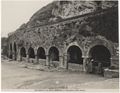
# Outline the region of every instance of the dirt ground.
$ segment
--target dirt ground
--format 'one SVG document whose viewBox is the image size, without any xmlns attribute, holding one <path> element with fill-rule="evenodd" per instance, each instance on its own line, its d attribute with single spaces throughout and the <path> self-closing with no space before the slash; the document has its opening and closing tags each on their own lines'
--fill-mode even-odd
<svg viewBox="0 0 120 93">
<path fill-rule="evenodd" d="M 12 89 L 13 90 L 20 89 L 18 90 L 28 91 L 28 90 L 32 91 L 49 90 L 77 90 L 81 91 L 94 90 L 105 91 L 103 90 L 111 91 L 112 88 L 112 91 L 118 91 L 119 85 L 119 79 L 117 78 L 110 79 L 102 77 L 102 76 L 92 74 L 88 74 L 83 72 L 79 72 L 63 71 L 42 71 L 33 69 L 25 68 L 26 67 L 22 65 L 26 63 L 14 61 L 2 60 L 1 64 L 2 68 L 1 70 L 2 72 L 2 76 L 1 80 L 2 84 L 2 91 L 7 91 Z"/>
</svg>

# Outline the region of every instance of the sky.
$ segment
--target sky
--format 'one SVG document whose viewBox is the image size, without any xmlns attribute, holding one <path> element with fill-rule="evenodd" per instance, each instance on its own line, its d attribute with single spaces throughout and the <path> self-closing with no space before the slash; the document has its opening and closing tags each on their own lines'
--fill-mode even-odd
<svg viewBox="0 0 120 93">
<path fill-rule="evenodd" d="M 13 32 L 17 29 L 24 23 L 25 23 L 29 20 L 31 16 L 41 8 L 49 3 L 50 3 L 54 0 L 2 0 L 1 17 L 1 37 L 7 37 L 8 35 L 8 33 Z"/>
</svg>

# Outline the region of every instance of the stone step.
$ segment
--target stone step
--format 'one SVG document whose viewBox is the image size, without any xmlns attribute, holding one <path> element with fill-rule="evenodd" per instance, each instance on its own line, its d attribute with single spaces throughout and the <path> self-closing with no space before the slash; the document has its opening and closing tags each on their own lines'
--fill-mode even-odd
<svg viewBox="0 0 120 93">
<path fill-rule="evenodd" d="M 104 77 L 109 78 L 119 78 L 119 69 L 110 69 L 106 68 L 105 70 L 104 68 Z"/>
</svg>

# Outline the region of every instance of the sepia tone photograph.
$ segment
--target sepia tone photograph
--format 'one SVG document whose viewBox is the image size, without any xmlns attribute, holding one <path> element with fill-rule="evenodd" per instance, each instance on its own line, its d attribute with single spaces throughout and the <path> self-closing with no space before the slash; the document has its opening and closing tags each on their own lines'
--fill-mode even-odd
<svg viewBox="0 0 120 93">
<path fill-rule="evenodd" d="M 118 22 L 119 24 L 118 15 L 118 1 L 116 0 L 68 0 L 2 0 L 1 3 L 1 65 L 1 91 L 56 91 L 94 91 L 103 92 L 108 91 L 114 93 L 119 92 L 119 32 Z"/>
</svg>

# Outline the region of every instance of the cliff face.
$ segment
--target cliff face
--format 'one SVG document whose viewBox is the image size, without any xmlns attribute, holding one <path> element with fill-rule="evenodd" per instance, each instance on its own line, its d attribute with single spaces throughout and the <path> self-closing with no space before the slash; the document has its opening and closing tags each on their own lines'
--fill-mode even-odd
<svg viewBox="0 0 120 93">
<path fill-rule="evenodd" d="M 100 1 L 102 2 L 98 1 L 55 1 L 51 3 L 44 7 L 38 11 L 33 15 L 28 23 L 29 26 L 33 26 L 40 25 L 44 24 L 48 22 L 52 22 L 59 21 L 59 20 L 68 18 L 76 16 L 85 14 L 96 11 L 100 9 L 105 9 L 117 6 L 117 1 Z"/>
</svg>

